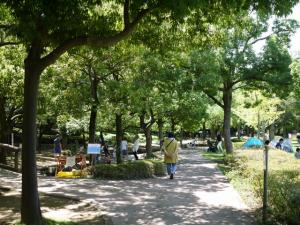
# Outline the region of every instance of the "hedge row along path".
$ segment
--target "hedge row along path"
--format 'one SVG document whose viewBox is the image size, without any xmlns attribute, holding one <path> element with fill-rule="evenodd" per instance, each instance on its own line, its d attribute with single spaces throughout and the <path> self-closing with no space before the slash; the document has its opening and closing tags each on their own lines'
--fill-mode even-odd
<svg viewBox="0 0 300 225">
<path fill-rule="evenodd" d="M 133 225 L 177 225 L 187 224 L 234 225 L 246 225 L 255 224 L 253 218 L 251 217 L 248 209 L 242 201 L 238 194 L 216 167 L 216 165 L 202 158 L 199 153 L 199 150 L 183 149 L 180 153 L 180 160 L 177 173 L 173 181 L 165 177 L 141 180 L 122 180 L 118 181 L 83 179 L 60 179 L 44 177 L 39 177 L 39 191 L 42 192 L 75 197 L 81 200 L 88 201 L 93 205 L 111 218 L 114 225 L 122 225 L 126 224 Z M 0 184 L 17 188 L 20 188 L 20 178 L 14 173 L 0 171 Z M 63 219 L 67 219 L 66 215 Z"/>
</svg>

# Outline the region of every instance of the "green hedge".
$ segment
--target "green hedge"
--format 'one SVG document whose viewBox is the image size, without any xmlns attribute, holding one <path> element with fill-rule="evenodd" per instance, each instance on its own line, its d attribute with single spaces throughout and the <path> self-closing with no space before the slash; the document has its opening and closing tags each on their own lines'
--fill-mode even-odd
<svg viewBox="0 0 300 225">
<path fill-rule="evenodd" d="M 94 166 L 91 170 L 92 173 L 95 178 L 108 179 L 135 179 L 150 178 L 154 176 L 154 175 L 159 176 L 165 175 L 165 167 L 162 161 L 154 160 L 136 160 L 138 161 L 133 161 L 127 162 L 120 164 L 101 164 Z"/>
<path fill-rule="evenodd" d="M 300 224 L 300 161 L 296 159 L 293 154 L 290 154 L 283 151 L 275 150 L 271 150 L 269 153 L 269 169 L 268 184 L 269 194 L 268 198 L 269 210 L 269 224 L 282 224 L 293 225 Z M 229 177 L 238 189 L 244 184 L 244 192 L 246 188 L 256 197 L 258 212 L 261 213 L 262 200 L 263 196 L 263 150 L 245 150 L 243 151 L 236 151 L 234 155 L 227 155 L 224 159 L 225 167 L 224 171 L 226 176 Z"/>
<path fill-rule="evenodd" d="M 147 161 L 152 163 L 153 164 L 154 174 L 154 175 L 159 176 L 163 176 L 165 175 L 166 169 L 165 165 L 162 161 L 158 160 L 147 160 Z"/>
</svg>

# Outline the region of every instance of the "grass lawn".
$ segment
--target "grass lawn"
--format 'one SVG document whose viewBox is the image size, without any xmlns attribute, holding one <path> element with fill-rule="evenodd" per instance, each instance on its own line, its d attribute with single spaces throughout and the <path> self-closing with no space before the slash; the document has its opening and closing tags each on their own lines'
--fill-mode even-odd
<svg viewBox="0 0 300 225">
<path fill-rule="evenodd" d="M 269 151 L 269 172 L 268 181 L 269 187 L 268 191 L 269 195 L 269 210 L 270 224 L 300 224 L 300 161 L 295 158 L 293 154 L 274 149 Z M 261 217 L 263 177 L 263 166 L 264 152 L 260 149 L 253 149 L 249 150 L 235 150 L 234 154 L 225 156 L 219 153 L 203 153 L 203 157 L 217 162 L 220 169 L 229 179 L 235 188 L 240 194 L 246 204 L 251 208 L 255 210 L 257 214 L 257 218 Z"/>
<path fill-rule="evenodd" d="M 204 157 L 205 158 L 221 164 L 222 163 L 223 163 L 224 158 L 224 154 L 222 153 L 205 152 L 204 152 L 202 154 Z"/>
</svg>

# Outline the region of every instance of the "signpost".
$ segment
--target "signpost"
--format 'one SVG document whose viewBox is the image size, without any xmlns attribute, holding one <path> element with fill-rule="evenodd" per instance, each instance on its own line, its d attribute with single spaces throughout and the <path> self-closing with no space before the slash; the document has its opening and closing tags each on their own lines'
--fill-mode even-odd
<svg viewBox="0 0 300 225">
<path fill-rule="evenodd" d="M 88 144 L 87 153 L 88 154 L 100 154 L 101 150 L 101 148 L 100 144 Z"/>
<path fill-rule="evenodd" d="M 87 153 L 88 154 L 90 154 L 92 159 L 91 165 L 94 165 L 95 163 L 95 155 L 99 155 L 101 152 L 101 145 L 99 144 L 88 144 Z"/>
<path fill-rule="evenodd" d="M 270 141 L 268 140 L 265 141 L 264 158 L 264 172 L 263 189 L 263 219 L 262 217 L 263 223 L 265 225 L 267 222 L 267 216 L 268 198 L 268 159 L 269 145 Z"/>
</svg>

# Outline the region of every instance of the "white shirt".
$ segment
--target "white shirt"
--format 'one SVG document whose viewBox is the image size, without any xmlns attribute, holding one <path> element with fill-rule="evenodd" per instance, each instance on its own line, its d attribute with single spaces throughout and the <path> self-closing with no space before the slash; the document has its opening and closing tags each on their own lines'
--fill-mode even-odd
<svg viewBox="0 0 300 225">
<path fill-rule="evenodd" d="M 132 152 L 133 150 L 133 152 L 137 152 L 139 148 L 139 139 L 136 139 L 133 144 Z"/>
<path fill-rule="evenodd" d="M 126 140 L 122 140 L 121 143 L 121 150 L 127 150 L 128 144 Z"/>
</svg>

